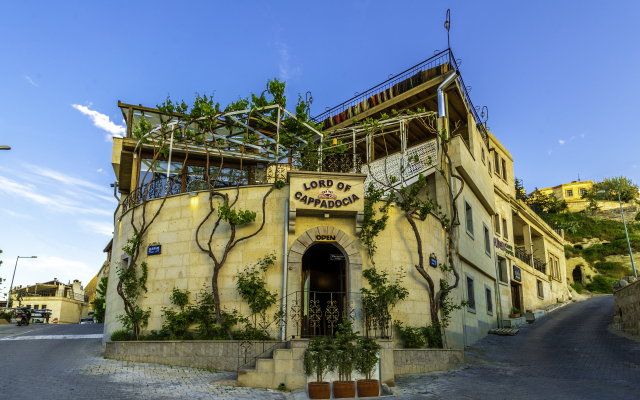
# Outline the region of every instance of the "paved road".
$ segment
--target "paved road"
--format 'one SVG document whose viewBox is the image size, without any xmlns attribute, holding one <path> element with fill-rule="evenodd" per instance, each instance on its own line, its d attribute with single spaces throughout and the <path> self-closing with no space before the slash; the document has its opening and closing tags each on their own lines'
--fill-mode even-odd
<svg viewBox="0 0 640 400">
<path fill-rule="evenodd" d="M 466 354 L 471 365 L 450 373 L 443 374 L 403 376 L 396 380 L 397 385 L 409 399 L 437 398 L 450 399 L 640 399 L 640 343 L 616 335 L 608 331 L 608 325 L 613 322 L 614 306 L 612 296 L 598 296 L 585 301 L 567 306 L 520 330 L 519 334 L 513 337 L 490 335 L 475 344 Z"/>
<path fill-rule="evenodd" d="M 31 325 L 27 327 L 0 325 L 0 375 L 4 383 L 0 389 L 0 399 L 43 400 L 86 399 L 97 400 L 118 399 L 285 399 L 284 395 L 278 391 L 233 387 L 236 374 L 214 372 L 195 368 L 174 367 L 156 364 L 127 362 L 103 359 L 104 352 L 100 347 L 101 339 L 59 339 L 63 335 L 90 335 L 102 333 L 103 325 Z M 14 340 L 19 337 L 46 336 L 51 338 Z"/>
</svg>

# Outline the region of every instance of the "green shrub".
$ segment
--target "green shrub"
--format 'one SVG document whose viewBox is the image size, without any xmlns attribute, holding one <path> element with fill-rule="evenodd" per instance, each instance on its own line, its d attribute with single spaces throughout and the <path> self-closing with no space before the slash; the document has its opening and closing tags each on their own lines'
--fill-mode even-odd
<svg viewBox="0 0 640 400">
<path fill-rule="evenodd" d="M 624 266 L 618 262 L 605 261 L 595 263 L 594 266 L 598 271 L 610 277 L 618 279 L 618 280 L 625 276 L 629 276 L 633 274 L 631 269 Z"/>
<path fill-rule="evenodd" d="M 634 217 L 635 221 L 640 221 L 640 212 L 638 212 L 635 217 L 635 219 Z"/>
<path fill-rule="evenodd" d="M 113 332 L 110 337 L 111 341 L 128 341 L 132 340 L 132 337 L 133 333 L 129 331 L 123 330 L 120 330 Z"/>
<path fill-rule="evenodd" d="M 579 282 L 575 282 L 569 285 L 579 294 L 583 294 L 582 293 L 584 289 L 583 285 Z"/>
<path fill-rule="evenodd" d="M 422 348 L 426 346 L 427 342 L 426 338 L 422 329 L 424 328 L 414 327 L 404 327 L 400 321 L 395 321 L 395 326 L 398 332 L 405 342 L 405 348 Z"/>
<path fill-rule="evenodd" d="M 5 320 L 10 323 L 11 321 L 12 316 L 11 314 L 7 312 L 2 312 L 4 313 L 0 314 L 0 318 Z"/>
<path fill-rule="evenodd" d="M 611 278 L 602 275 L 598 275 L 594 277 L 592 282 L 586 285 L 586 289 L 594 293 L 600 293 L 609 294 L 613 293 L 612 283 L 618 279 Z"/>
<path fill-rule="evenodd" d="M 522 314 L 522 311 L 519 309 L 515 307 L 512 307 L 511 310 L 511 314 Z"/>
<path fill-rule="evenodd" d="M 139 338 L 140 341 L 156 341 L 169 340 L 171 337 L 171 332 L 163 330 L 162 330 L 157 331 L 153 330 L 148 333 L 149 334 L 144 335 L 140 335 Z"/>
<path fill-rule="evenodd" d="M 358 372 L 366 377 L 366 379 L 371 380 L 373 371 L 378 363 L 378 355 L 381 347 L 376 341 L 375 339 L 364 337 L 360 337 L 357 342 L 356 353 L 355 368 Z"/>
<path fill-rule="evenodd" d="M 333 338 L 319 336 L 315 336 L 310 341 L 307 349 L 304 354 L 303 362 L 305 374 L 309 376 L 315 375 L 316 382 L 323 382 L 323 377 L 329 372 L 334 370 L 336 366 L 335 348 Z"/>
</svg>

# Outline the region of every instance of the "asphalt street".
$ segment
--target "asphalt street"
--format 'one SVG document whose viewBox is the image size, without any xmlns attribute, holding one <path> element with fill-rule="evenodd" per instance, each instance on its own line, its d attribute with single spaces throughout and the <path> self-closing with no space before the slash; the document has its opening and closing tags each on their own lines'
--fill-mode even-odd
<svg viewBox="0 0 640 400">
<path fill-rule="evenodd" d="M 572 304 L 556 311 L 528 326 L 522 328 L 516 336 L 489 335 L 468 349 L 466 355 L 469 365 L 450 373 L 402 376 L 396 379 L 396 385 L 408 399 L 436 398 L 441 399 L 640 399 L 640 343 L 609 332 L 608 327 L 613 321 L 614 309 L 613 296 L 596 296 L 586 301 Z"/>
</svg>

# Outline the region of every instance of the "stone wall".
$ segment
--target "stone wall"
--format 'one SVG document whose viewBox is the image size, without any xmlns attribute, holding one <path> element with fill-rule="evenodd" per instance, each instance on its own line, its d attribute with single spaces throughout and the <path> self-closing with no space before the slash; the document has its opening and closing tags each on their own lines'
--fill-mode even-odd
<svg viewBox="0 0 640 400">
<path fill-rule="evenodd" d="M 619 289 L 614 292 L 615 311 L 614 322 L 614 327 L 619 330 L 632 335 L 640 336 L 640 279 L 630 284 Z"/>
<path fill-rule="evenodd" d="M 465 360 L 464 355 L 464 351 L 460 350 L 434 349 L 393 349 L 394 359 L 394 371 L 396 375 L 416 373 L 426 373 L 436 371 L 445 371 L 457 368 L 464 364 Z"/>
<path fill-rule="evenodd" d="M 245 355 L 240 346 L 243 341 L 147 341 L 135 342 L 106 342 L 106 358 L 115 360 L 152 363 L 179 366 L 212 369 L 221 371 L 236 372 L 239 366 L 245 363 Z M 247 358 L 254 357 L 263 352 L 262 343 L 255 343 L 246 355 Z M 281 342 L 271 341 L 265 343 L 264 350 Z"/>
</svg>

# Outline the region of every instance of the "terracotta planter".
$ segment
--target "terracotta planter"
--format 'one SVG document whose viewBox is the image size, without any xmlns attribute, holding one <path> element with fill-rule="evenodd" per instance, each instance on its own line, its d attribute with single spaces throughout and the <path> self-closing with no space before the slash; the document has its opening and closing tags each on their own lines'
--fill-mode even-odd
<svg viewBox="0 0 640 400">
<path fill-rule="evenodd" d="M 510 314 L 510 318 L 518 318 L 522 315 L 518 313 L 519 314 Z"/>
<path fill-rule="evenodd" d="M 355 381 L 333 381 L 333 390 L 334 398 L 354 398 L 356 393 Z"/>
<path fill-rule="evenodd" d="M 358 397 L 377 397 L 379 394 L 379 380 L 357 380 L 357 389 Z"/>
<path fill-rule="evenodd" d="M 310 399 L 331 399 L 331 390 L 329 382 L 308 382 L 308 393 Z"/>
</svg>

